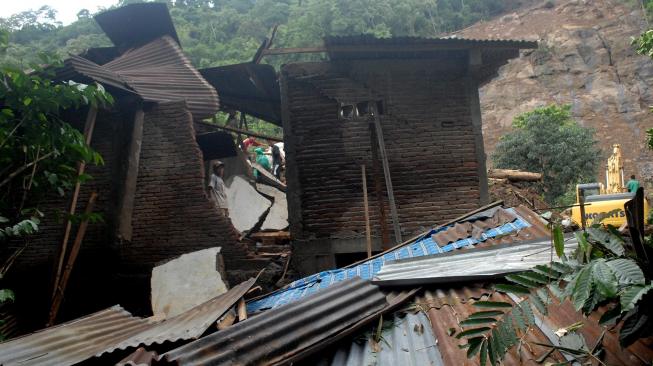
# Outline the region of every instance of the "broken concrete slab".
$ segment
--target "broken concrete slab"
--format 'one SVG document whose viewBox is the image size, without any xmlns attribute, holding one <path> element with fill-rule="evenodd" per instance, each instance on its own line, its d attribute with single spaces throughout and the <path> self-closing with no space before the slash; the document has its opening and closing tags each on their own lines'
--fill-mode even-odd
<svg viewBox="0 0 653 366">
<path fill-rule="evenodd" d="M 273 204 L 264 221 L 261 227 L 261 230 L 276 230 L 274 231 L 282 230 L 288 227 L 288 209 L 286 197 L 286 194 L 277 188 L 267 185 L 258 183 L 256 187 L 259 192 L 274 199 Z"/>
<path fill-rule="evenodd" d="M 163 315 L 166 319 L 182 313 L 227 291 L 225 283 L 221 275 L 220 247 L 215 247 L 185 254 L 154 268 L 152 272 L 151 283 L 151 300 L 153 315 L 158 316 Z"/>
<path fill-rule="evenodd" d="M 249 232 L 261 221 L 262 217 L 268 210 L 272 206 L 272 202 L 268 199 L 262 196 L 246 179 L 241 176 L 233 176 L 226 182 L 227 190 L 227 195 L 229 207 L 229 216 L 234 227 L 241 232 Z"/>
</svg>

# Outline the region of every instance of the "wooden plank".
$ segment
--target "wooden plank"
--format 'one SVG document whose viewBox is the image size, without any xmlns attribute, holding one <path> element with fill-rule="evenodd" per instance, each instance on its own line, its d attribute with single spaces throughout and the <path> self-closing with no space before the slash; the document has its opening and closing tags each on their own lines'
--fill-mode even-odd
<svg viewBox="0 0 653 366">
<path fill-rule="evenodd" d="M 276 142 L 283 142 L 283 138 L 275 137 L 267 135 L 246 130 L 238 128 L 227 126 L 222 126 L 204 122 L 197 122 L 209 127 L 232 132 L 248 136 L 257 137 L 259 138 Z"/>
<path fill-rule="evenodd" d="M 244 298 L 241 298 L 238 302 L 237 306 L 238 320 L 239 322 L 243 321 L 247 319 L 247 315 L 246 304 Z"/>
<path fill-rule="evenodd" d="M 378 145 L 376 142 L 376 134 L 374 124 L 370 123 L 370 141 L 373 166 L 374 191 L 376 197 L 379 214 L 379 224 L 381 232 L 382 248 L 384 249 L 388 249 L 392 247 L 387 223 L 385 207 L 382 192 L 382 185 L 379 177 L 381 172 L 378 149 Z"/>
<path fill-rule="evenodd" d="M 67 246 L 72 227 L 72 223 L 67 217 L 65 223 L 64 235 L 58 254 L 56 257 L 55 270 L 52 295 L 53 300 L 57 292 L 57 287 L 61 277 L 61 273 L 66 255 L 67 251 Z M 84 127 L 84 138 L 87 145 L 90 145 L 94 128 L 97 115 L 97 107 L 91 106 L 88 111 Z M 76 208 L 81 186 L 81 182 L 79 180 L 75 185 L 71 201 L 67 215 L 71 216 L 75 214 Z M 80 162 L 77 167 L 77 177 L 83 174 L 85 170 L 85 163 Z"/>
<path fill-rule="evenodd" d="M 131 241 L 132 237 L 132 220 L 139 168 L 140 157 L 143 137 L 144 117 L 144 113 L 142 107 L 138 106 L 135 112 L 132 126 L 131 139 L 127 155 L 127 169 L 119 201 L 117 237 L 121 240 Z"/>
<path fill-rule="evenodd" d="M 361 170 L 363 190 L 364 208 L 366 231 L 367 255 L 369 259 L 372 255 L 372 247 L 371 232 L 369 214 L 369 209 L 367 189 L 366 170 L 365 165 L 361 165 Z"/>
<path fill-rule="evenodd" d="M 395 243 L 399 243 L 402 242 L 402 238 L 395 200 L 392 183 L 384 140 L 382 129 L 375 103 L 370 103 L 371 110 L 373 115 L 377 138 L 379 146 L 379 150 L 383 168 L 390 209 L 392 218 L 395 237 Z"/>
<path fill-rule="evenodd" d="M 92 192 L 84 212 L 84 217 L 81 222 L 74 241 L 65 267 L 59 283 L 56 284 L 55 290 L 55 294 L 50 312 L 49 314 L 47 326 L 51 326 L 54 325 L 64 294 L 74 264 L 79 253 L 80 248 L 88 226 L 89 220 L 88 216 L 92 213 L 98 195 L 97 192 Z"/>
</svg>

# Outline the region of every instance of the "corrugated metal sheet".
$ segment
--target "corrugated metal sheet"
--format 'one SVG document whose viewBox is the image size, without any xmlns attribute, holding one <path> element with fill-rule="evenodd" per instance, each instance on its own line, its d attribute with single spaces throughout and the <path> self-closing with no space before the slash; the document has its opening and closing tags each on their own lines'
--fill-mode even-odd
<svg viewBox="0 0 653 366">
<path fill-rule="evenodd" d="M 229 291 L 190 310 L 173 318 L 157 322 L 132 316 L 119 305 L 85 317 L 5 342 L 0 344 L 0 364 L 7 365 L 63 365 L 72 364 L 119 349 L 183 339 L 198 338 L 212 324 L 230 308 L 251 288 L 255 280 L 251 279 L 233 288 Z"/>
<path fill-rule="evenodd" d="M 107 69 L 121 76 L 144 100 L 157 102 L 185 100 L 194 118 L 201 119 L 209 117 L 215 114 L 219 107 L 218 95 L 214 88 L 208 83 L 192 65 L 175 40 L 169 36 L 163 36 L 141 47 L 127 51 L 119 57 L 102 66 Z"/>
<path fill-rule="evenodd" d="M 331 60 L 344 59 L 377 58 L 382 54 L 392 53 L 398 56 L 404 56 L 406 52 L 412 53 L 419 52 L 430 52 L 436 50 L 449 50 L 478 48 L 483 49 L 526 49 L 537 48 L 537 42 L 533 41 L 498 39 L 468 39 L 451 37 L 441 38 L 400 37 L 386 38 L 377 38 L 371 35 L 360 35 L 356 36 L 325 37 L 324 43 Z"/>
<path fill-rule="evenodd" d="M 145 3 L 131 4 L 97 14 L 94 18 L 99 25 L 112 42 L 117 46 L 124 48 L 128 48 L 142 45 L 163 36 L 170 36 L 179 44 L 179 40 L 177 34 L 166 4 L 153 2 L 154 3 Z"/>
<path fill-rule="evenodd" d="M 144 347 L 139 347 L 138 349 L 114 365 L 117 366 L 148 366 L 152 364 L 156 359 L 159 355 L 154 351 L 147 351 Z"/>
<path fill-rule="evenodd" d="M 165 342 L 198 338 L 213 324 L 233 306 L 252 286 L 256 282 L 253 278 L 234 287 L 227 292 L 172 318 L 153 324 L 142 331 L 122 341 L 107 349 L 106 352 L 111 352 L 116 349 L 125 349 L 142 345 L 160 344 Z"/>
<path fill-rule="evenodd" d="M 437 366 L 444 365 L 428 318 L 424 312 L 406 314 L 396 313 L 383 323 L 381 339 L 378 343 L 373 340 L 372 331 L 365 332 L 363 341 L 360 336 L 350 343 L 340 348 L 332 354 L 324 354 L 319 361 L 302 362 L 301 365 L 334 366 L 357 366 L 361 365 L 370 366 Z"/>
<path fill-rule="evenodd" d="M 428 283 L 450 283 L 463 280 L 468 281 L 473 280 L 486 279 L 509 273 L 528 270 L 538 264 L 547 264 L 552 260 L 558 260 L 548 239 L 529 243 L 507 244 L 465 252 L 461 252 L 442 255 L 413 258 L 386 263 L 381 270 L 374 278 L 373 282 L 382 285 L 416 285 Z M 577 242 L 575 238 L 569 238 L 565 245 L 565 251 L 569 256 L 577 247 Z"/>
<path fill-rule="evenodd" d="M 53 327 L 31 334 L 0 343 L 0 363 L 6 366 L 13 365 L 68 365 L 80 362 L 99 354 L 112 347 L 118 342 L 146 329 L 152 325 L 145 319 L 135 317 L 119 306 L 115 306 L 108 309 Z"/>
<path fill-rule="evenodd" d="M 338 282 L 349 278 L 360 277 L 366 279 L 370 279 L 380 271 L 386 261 L 432 255 L 454 251 L 463 248 L 470 249 L 483 242 L 486 246 L 505 242 L 530 240 L 547 237 L 548 233 L 542 221 L 531 211 L 525 208 L 513 209 L 504 209 L 493 210 L 490 216 L 481 215 L 472 219 L 477 226 L 483 221 L 489 220 L 498 226 L 492 227 L 484 226 L 484 231 L 475 237 L 468 233 L 454 232 L 461 236 L 449 235 L 445 237 L 456 238 L 454 242 L 449 241 L 441 243 L 433 240 L 434 234 L 455 229 L 455 224 L 436 228 L 425 234 L 415 241 L 404 246 L 393 250 L 381 256 L 361 263 L 353 267 L 321 272 L 293 282 L 283 289 L 267 296 L 248 303 L 248 312 L 254 312 L 269 308 L 274 308 L 295 301 Z M 498 221 L 492 218 L 502 211 L 499 215 L 512 215 L 512 222 Z M 460 222 L 471 220 L 467 219 Z"/>
<path fill-rule="evenodd" d="M 359 322 L 383 311 L 389 304 L 385 296 L 378 287 L 363 279 L 352 279 L 337 284 L 325 290 L 297 302 L 257 315 L 223 330 L 178 348 L 163 355 L 163 360 L 173 363 L 188 365 L 272 364 L 282 362 L 305 350 L 333 337 Z"/>
<path fill-rule="evenodd" d="M 237 110 L 281 126 L 280 95 L 280 89 L 276 72 L 271 65 L 248 63 L 237 64 L 203 69 L 199 70 L 203 77 L 218 91 L 223 108 Z"/>
</svg>

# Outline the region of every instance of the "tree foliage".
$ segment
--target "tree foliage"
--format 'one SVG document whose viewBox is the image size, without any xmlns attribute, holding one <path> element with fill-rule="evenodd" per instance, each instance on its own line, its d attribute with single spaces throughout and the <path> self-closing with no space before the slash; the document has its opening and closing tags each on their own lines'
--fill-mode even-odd
<svg viewBox="0 0 653 366">
<path fill-rule="evenodd" d="M 510 295 L 516 303 L 501 301 L 477 301 L 473 304 L 479 309 L 458 323 L 462 330 L 455 336 L 460 339 L 466 339 L 467 355 L 469 359 L 479 354 L 480 364 L 497 365 L 508 351 L 514 347 L 528 346 L 527 334 L 535 327 L 536 314 L 547 315 L 549 306 L 555 301 L 569 300 L 576 310 L 588 315 L 596 311 L 601 306 L 608 306 L 608 310 L 604 312 L 599 322 L 601 326 L 607 327 L 623 321 L 619 334 L 619 340 L 622 347 L 627 347 L 635 341 L 653 334 L 653 322 L 649 310 L 653 303 L 653 285 L 642 269 L 644 264 L 639 262 L 626 250 L 624 238 L 596 223 L 585 233 L 577 233 L 578 247 L 571 257 L 566 257 L 564 250 L 564 240 L 561 235 L 555 235 L 556 227 L 553 234 L 555 251 L 559 259 L 547 265 L 538 265 L 529 271 L 506 276 L 507 283 L 495 285 L 496 291 Z M 583 323 L 579 322 L 560 329 L 556 333 L 560 338 L 560 345 L 536 343 L 551 349 L 540 357 L 539 362 L 543 362 L 553 351 L 557 350 L 572 357 L 581 364 L 600 359 L 603 351 L 600 340 L 590 348 L 578 331 Z"/>
<path fill-rule="evenodd" d="M 41 63 L 51 65 L 47 70 L 34 63 L 30 72 L 10 66 L 0 64 L 0 244 L 12 238 L 28 236 L 37 232 L 41 214 L 38 208 L 39 202 L 52 192 L 63 196 L 77 181 L 88 179 L 87 175 L 77 176 L 76 165 L 80 162 L 95 164 L 102 163 L 101 157 L 87 145 L 82 134 L 61 117 L 62 110 L 83 108 L 90 105 L 96 106 L 112 103 L 112 97 L 99 85 L 88 85 L 73 83 L 56 83 L 51 80 L 51 70 L 61 64 L 57 60 L 41 53 Z"/>
<path fill-rule="evenodd" d="M 649 29 L 641 34 L 640 36 L 632 39 L 632 44 L 635 48 L 637 53 L 653 58 L 653 29 Z M 653 128 L 651 128 L 646 131 L 647 135 L 647 145 L 650 150 L 653 150 Z M 649 1 L 646 5 L 649 16 L 653 17 L 653 1 Z M 653 111 L 653 106 L 651 106 L 651 110 Z"/>
<path fill-rule="evenodd" d="M 583 127 L 578 124 L 570 117 L 570 106 L 548 105 L 517 116 L 513 122 L 514 130 L 501 138 L 492 157 L 494 166 L 498 168 L 510 168 L 542 173 L 543 180 L 540 186 L 545 198 L 549 203 L 553 203 L 575 184 L 595 180 L 597 171 L 602 158 L 592 129 Z"/>
</svg>

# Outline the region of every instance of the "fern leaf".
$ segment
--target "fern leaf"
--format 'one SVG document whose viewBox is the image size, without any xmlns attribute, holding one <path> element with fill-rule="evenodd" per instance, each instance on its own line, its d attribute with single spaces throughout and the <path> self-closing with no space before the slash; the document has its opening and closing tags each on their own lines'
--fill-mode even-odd
<svg viewBox="0 0 653 366">
<path fill-rule="evenodd" d="M 539 288 L 536 292 L 537 296 L 538 295 L 545 305 L 549 305 L 552 301 L 552 296 L 547 292 L 546 288 Z"/>
<path fill-rule="evenodd" d="M 618 256 L 623 256 L 625 251 L 624 246 L 623 247 L 624 242 L 622 238 L 606 230 L 596 227 L 587 228 L 587 232 L 592 239 L 604 246 L 613 253 Z"/>
<path fill-rule="evenodd" d="M 563 292 L 564 292 L 560 287 L 558 283 L 554 282 L 547 286 L 549 290 L 556 298 L 561 299 L 563 298 Z"/>
<path fill-rule="evenodd" d="M 549 282 L 549 277 L 545 275 L 538 273 L 534 271 L 526 271 L 528 272 L 521 273 L 521 276 L 539 284 L 548 284 Z"/>
<path fill-rule="evenodd" d="M 475 337 L 468 340 L 469 347 L 467 351 L 467 358 L 471 358 L 475 356 L 480 350 L 483 342 L 484 341 L 484 337 Z"/>
<path fill-rule="evenodd" d="M 559 262 L 551 262 L 551 265 L 553 269 L 563 274 L 565 274 L 569 273 L 573 271 L 573 267 L 567 264 Z"/>
<path fill-rule="evenodd" d="M 493 344 L 492 343 L 495 359 L 496 361 L 500 361 L 503 357 L 505 354 L 506 349 L 501 341 L 501 339 L 497 330 L 497 328 L 494 328 L 491 333 L 491 337 Z"/>
<path fill-rule="evenodd" d="M 461 332 L 456 335 L 456 338 L 461 339 L 459 338 L 473 336 L 482 334 L 491 329 L 492 328 L 486 327 L 482 327 L 478 328 L 474 328 L 465 330 Z"/>
<path fill-rule="evenodd" d="M 538 283 L 531 280 L 522 276 L 521 274 L 514 274 L 512 275 L 507 275 L 505 278 L 510 281 L 517 284 L 524 286 L 528 288 L 533 288 L 538 286 Z"/>
<path fill-rule="evenodd" d="M 530 290 L 527 288 L 522 286 L 506 284 L 497 284 L 496 286 L 495 284 L 495 289 L 501 292 L 507 293 L 520 294 L 529 294 Z"/>
<path fill-rule="evenodd" d="M 534 272 L 551 279 L 555 280 L 559 279 L 562 274 L 567 273 L 558 271 L 551 266 L 541 265 L 536 265 L 532 270 L 532 272 Z"/>
<path fill-rule="evenodd" d="M 507 348 L 511 348 L 513 346 L 518 342 L 516 333 L 513 324 L 513 318 L 512 314 L 508 314 L 504 319 L 500 327 L 503 334 L 505 344 L 506 344 Z"/>
<path fill-rule="evenodd" d="M 495 339 L 495 335 L 493 331 L 488 339 L 488 348 L 487 350 L 488 354 L 488 358 L 492 366 L 496 365 L 498 360 L 497 359 L 497 353 L 498 355 L 497 346 L 497 342 Z"/>
<path fill-rule="evenodd" d="M 556 225 L 553 229 L 552 235 L 553 237 L 554 247 L 558 258 L 562 258 L 564 255 L 564 238 L 562 230 L 562 228 L 560 225 Z"/>
<path fill-rule="evenodd" d="M 525 332 L 528 328 L 526 316 L 523 313 L 520 306 L 516 306 L 513 310 L 512 312 L 516 327 L 522 332 Z"/>
<path fill-rule="evenodd" d="M 520 310 L 522 311 L 525 316 L 528 325 L 531 325 L 535 323 L 535 317 L 530 304 L 530 301 L 523 301 L 519 306 Z"/>
<path fill-rule="evenodd" d="M 494 318 L 475 318 L 469 319 L 468 317 L 468 319 L 461 321 L 460 321 L 459 325 L 464 327 L 467 326 L 477 325 L 481 324 L 485 324 L 496 323 L 497 320 Z"/>
<path fill-rule="evenodd" d="M 605 262 L 613 271 L 617 278 L 620 285 L 635 284 L 645 284 L 645 279 L 643 273 L 639 266 L 631 259 L 620 258 L 616 259 Z"/>
<path fill-rule="evenodd" d="M 482 308 L 512 308 L 512 304 L 508 303 L 509 302 L 493 301 L 477 301 L 473 303 L 474 306 Z"/>
<path fill-rule="evenodd" d="M 488 356 L 488 339 L 484 338 L 482 342 L 479 357 L 479 365 L 481 366 L 485 366 Z"/>
<path fill-rule="evenodd" d="M 537 310 L 543 315 L 547 315 L 547 308 L 543 300 L 536 294 L 531 294 L 529 297 L 530 302 L 534 305 Z"/>
<path fill-rule="evenodd" d="M 644 295 L 653 288 L 653 285 L 650 284 L 646 286 L 638 285 L 631 286 L 624 289 L 620 297 L 620 301 L 622 312 L 626 312 L 632 310 L 636 304 L 642 297 Z"/>
<path fill-rule="evenodd" d="M 504 312 L 497 310 L 492 310 L 488 311 L 482 311 L 476 312 L 468 316 L 467 319 L 482 318 L 498 316 L 503 316 Z"/>
<path fill-rule="evenodd" d="M 572 302 L 576 310 L 580 310 L 588 299 L 590 298 L 592 281 L 591 282 L 592 265 L 590 264 L 582 269 L 575 278 L 575 285 L 573 291 L 572 298 Z"/>
<path fill-rule="evenodd" d="M 609 298 L 615 296 L 617 292 L 617 279 L 614 273 L 610 267 L 606 264 L 604 260 L 597 260 L 594 264 L 592 268 L 592 280 L 596 286 L 597 290 L 604 296 Z"/>
</svg>

